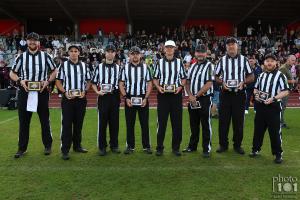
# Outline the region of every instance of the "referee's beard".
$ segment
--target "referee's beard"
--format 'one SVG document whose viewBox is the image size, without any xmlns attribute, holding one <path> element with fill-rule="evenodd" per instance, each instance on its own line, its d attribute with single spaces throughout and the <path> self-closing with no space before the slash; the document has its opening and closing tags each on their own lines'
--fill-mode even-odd
<svg viewBox="0 0 300 200">
<path fill-rule="evenodd" d="M 32 52 L 34 52 L 38 50 L 38 46 L 36 45 L 32 47 L 30 46 L 32 45 L 28 45 L 28 49 Z"/>
</svg>

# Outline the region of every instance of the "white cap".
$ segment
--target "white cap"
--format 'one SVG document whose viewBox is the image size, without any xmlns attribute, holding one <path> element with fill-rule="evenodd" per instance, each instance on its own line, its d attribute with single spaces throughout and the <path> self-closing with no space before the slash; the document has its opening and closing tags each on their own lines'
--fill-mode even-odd
<svg viewBox="0 0 300 200">
<path fill-rule="evenodd" d="M 176 45 L 174 41 L 173 40 L 169 40 L 165 42 L 164 46 L 171 46 L 176 47 Z"/>
</svg>

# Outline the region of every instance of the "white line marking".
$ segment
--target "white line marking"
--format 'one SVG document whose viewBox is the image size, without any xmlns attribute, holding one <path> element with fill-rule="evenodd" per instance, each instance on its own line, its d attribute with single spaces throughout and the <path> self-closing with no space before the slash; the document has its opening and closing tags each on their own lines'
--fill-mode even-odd
<svg viewBox="0 0 300 200">
<path fill-rule="evenodd" d="M 15 116 L 13 117 L 0 122 L 0 125 L 8 122 L 13 120 L 17 118 L 17 116 Z"/>
</svg>

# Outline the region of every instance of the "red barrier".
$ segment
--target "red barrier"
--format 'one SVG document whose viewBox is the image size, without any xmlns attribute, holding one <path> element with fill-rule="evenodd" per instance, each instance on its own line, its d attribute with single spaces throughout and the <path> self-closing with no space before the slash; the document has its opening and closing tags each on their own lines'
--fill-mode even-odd
<svg viewBox="0 0 300 200">
<path fill-rule="evenodd" d="M 124 19 L 84 19 L 86 20 L 81 20 L 79 25 L 80 33 L 82 34 L 84 33 L 97 34 L 97 33 L 100 27 L 104 33 L 107 34 L 110 32 L 117 33 L 122 33 L 126 32 L 126 20 Z"/>
<path fill-rule="evenodd" d="M 16 32 L 20 33 L 22 28 L 22 26 L 20 22 L 16 20 L 6 19 L 0 19 L 0 35 L 4 35 L 11 34 L 14 32 Z"/>
</svg>

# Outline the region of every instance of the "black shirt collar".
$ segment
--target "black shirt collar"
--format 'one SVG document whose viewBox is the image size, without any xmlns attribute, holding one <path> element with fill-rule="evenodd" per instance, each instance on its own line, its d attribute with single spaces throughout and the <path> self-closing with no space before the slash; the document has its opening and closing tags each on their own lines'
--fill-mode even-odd
<svg viewBox="0 0 300 200">
<path fill-rule="evenodd" d="M 170 60 L 165 57 L 164 58 L 165 61 L 168 62 L 172 62 L 176 59 L 175 56 Z"/>
<path fill-rule="evenodd" d="M 227 54 L 226 53 L 227 58 L 230 58 L 235 59 L 239 57 L 240 56 L 239 52 L 236 56 L 232 57 Z"/>
<path fill-rule="evenodd" d="M 204 61 L 200 63 L 198 60 L 196 64 L 199 65 L 204 65 L 208 62 L 206 58 Z"/>
<path fill-rule="evenodd" d="M 135 67 L 141 67 L 142 65 L 141 61 L 139 64 L 135 65 L 132 63 L 130 63 L 130 66 Z"/>
<path fill-rule="evenodd" d="M 40 51 L 38 49 L 34 54 L 32 53 L 27 49 L 27 53 L 30 55 L 34 56 L 38 55 Z"/>
<path fill-rule="evenodd" d="M 78 65 L 79 63 L 79 59 L 77 63 L 72 62 L 70 59 L 68 60 L 70 64 L 74 65 Z"/>
</svg>

